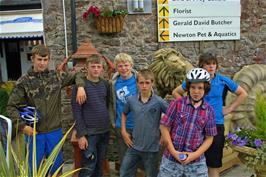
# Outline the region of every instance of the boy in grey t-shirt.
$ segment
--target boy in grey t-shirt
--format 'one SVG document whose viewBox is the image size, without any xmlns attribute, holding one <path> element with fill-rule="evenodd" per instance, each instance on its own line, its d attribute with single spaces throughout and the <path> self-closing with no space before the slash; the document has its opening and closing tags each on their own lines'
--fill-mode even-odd
<svg viewBox="0 0 266 177">
<path fill-rule="evenodd" d="M 151 70 L 147 69 L 142 69 L 138 74 L 137 79 L 137 83 L 140 94 L 129 97 L 125 105 L 124 110 L 122 114 L 121 127 L 121 133 L 126 144 L 129 147 L 123 159 L 121 168 L 120 169 L 120 177 L 134 177 L 136 173 L 138 161 L 139 163 L 141 160 L 144 165 L 145 173 L 146 177 L 152 177 L 157 176 L 158 172 L 158 157 L 160 142 L 160 130 L 159 128 L 160 124 L 161 114 L 165 112 L 168 106 L 167 102 L 153 92 L 152 88 L 154 81 L 154 76 Z M 134 125 L 133 129 L 132 138 L 126 130 L 126 121 L 128 112 L 132 112 L 134 121 Z"/>
</svg>

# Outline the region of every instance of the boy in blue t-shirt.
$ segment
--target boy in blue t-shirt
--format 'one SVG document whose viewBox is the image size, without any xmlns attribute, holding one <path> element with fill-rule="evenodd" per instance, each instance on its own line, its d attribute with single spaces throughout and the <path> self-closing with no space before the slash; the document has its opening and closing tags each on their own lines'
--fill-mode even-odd
<svg viewBox="0 0 266 177">
<path fill-rule="evenodd" d="M 139 93 L 140 94 L 129 97 L 123 111 L 122 116 L 121 129 L 121 133 L 126 144 L 129 147 L 123 159 L 121 168 L 120 169 L 120 177 L 135 177 L 137 169 L 137 163 L 142 162 L 144 166 L 145 175 L 148 177 L 153 177 L 157 176 L 158 172 L 158 164 L 159 160 L 158 158 L 160 142 L 160 130 L 159 128 L 160 124 L 161 114 L 165 112 L 168 106 L 167 102 L 153 92 L 152 88 L 154 81 L 154 76 L 151 70 L 147 69 L 143 69 L 138 73 L 137 82 Z M 128 133 L 126 128 L 127 114 L 131 111 L 134 121 L 132 136 Z"/>
<path fill-rule="evenodd" d="M 215 118 L 217 130 L 218 134 L 214 138 L 213 142 L 211 146 L 205 153 L 206 161 L 208 168 L 209 177 L 219 177 L 219 167 L 222 167 L 222 162 L 224 142 L 225 139 L 224 134 L 224 116 L 232 112 L 243 102 L 247 95 L 246 91 L 240 86 L 236 82 L 229 78 L 221 75 L 216 72 L 218 68 L 218 62 L 217 57 L 212 51 L 206 52 L 200 55 L 199 60 L 198 66 L 205 69 L 209 72 L 211 79 L 211 89 L 209 93 L 203 99 L 210 104 L 213 108 L 215 113 Z M 224 91 L 227 89 L 238 96 L 236 98 L 230 106 L 223 107 L 224 103 Z M 177 87 L 173 92 L 173 97 L 177 98 L 181 97 L 187 90 L 186 83 L 184 83 Z"/>
<path fill-rule="evenodd" d="M 121 115 L 123 111 L 123 109 L 128 97 L 137 94 L 137 88 L 136 81 L 137 73 L 133 68 L 133 60 L 131 56 L 125 53 L 121 53 L 117 54 L 114 60 L 114 64 L 117 71 L 113 76 L 111 82 L 110 87 L 111 91 L 110 104 L 109 109 L 110 107 L 110 118 L 112 125 L 112 126 L 115 130 L 118 149 L 119 162 L 115 165 L 120 165 L 127 149 L 127 147 L 123 140 L 121 133 Z M 132 131 L 133 125 L 132 113 L 127 113 L 128 118 L 126 123 L 126 127 L 129 133 L 133 132 Z"/>
</svg>

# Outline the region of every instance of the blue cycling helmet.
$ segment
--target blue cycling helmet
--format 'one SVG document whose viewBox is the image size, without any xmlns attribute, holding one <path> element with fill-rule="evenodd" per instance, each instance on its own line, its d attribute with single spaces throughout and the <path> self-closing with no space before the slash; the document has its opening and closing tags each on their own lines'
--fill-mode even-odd
<svg viewBox="0 0 266 177">
<path fill-rule="evenodd" d="M 34 124 L 34 120 L 37 124 L 40 121 L 41 117 L 40 113 L 37 111 L 35 107 L 27 106 L 25 107 L 20 108 L 20 117 L 26 124 L 30 125 Z"/>
</svg>

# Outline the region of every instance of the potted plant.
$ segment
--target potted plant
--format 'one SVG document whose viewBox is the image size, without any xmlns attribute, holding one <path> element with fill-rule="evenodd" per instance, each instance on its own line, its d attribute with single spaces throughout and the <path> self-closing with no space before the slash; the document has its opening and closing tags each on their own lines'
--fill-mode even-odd
<svg viewBox="0 0 266 177">
<path fill-rule="evenodd" d="M 94 22 L 95 26 L 99 33 L 116 33 L 121 32 L 123 28 L 124 18 L 128 13 L 127 10 L 119 9 L 110 10 L 108 7 L 104 7 L 103 9 L 100 9 L 96 6 L 92 6 L 89 6 L 82 16 L 83 20 L 86 21 Z"/>
<path fill-rule="evenodd" d="M 239 157 L 241 161 L 245 164 L 246 164 L 249 169 L 253 169 L 257 176 L 258 177 L 265 177 L 266 175 L 266 101 L 262 93 L 258 92 L 256 96 L 255 108 L 256 124 L 256 128 L 254 129 L 243 128 L 239 128 L 233 133 L 229 133 L 227 137 L 227 141 L 229 142 L 229 146 L 233 148 L 235 151 L 239 152 Z"/>
</svg>

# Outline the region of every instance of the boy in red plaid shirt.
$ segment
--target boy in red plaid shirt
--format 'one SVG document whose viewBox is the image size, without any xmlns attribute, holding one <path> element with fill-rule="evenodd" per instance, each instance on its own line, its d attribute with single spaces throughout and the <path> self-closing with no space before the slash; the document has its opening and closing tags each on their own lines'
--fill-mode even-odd
<svg viewBox="0 0 266 177">
<path fill-rule="evenodd" d="M 213 138 L 217 133 L 214 116 L 214 112 L 211 106 L 207 103 L 203 101 L 203 99 L 210 89 L 210 75 L 205 69 L 199 68 L 195 68 L 188 72 L 186 78 L 186 82 L 188 90 L 188 96 L 182 98 L 171 102 L 164 116 L 161 121 L 161 132 L 167 148 L 166 149 L 163 156 L 158 177 L 178 176 L 186 175 L 186 177 L 208 177 L 208 172 L 204 153 L 210 146 L 212 144 Z M 184 159 L 181 154 L 184 154 L 186 158 Z"/>
</svg>

